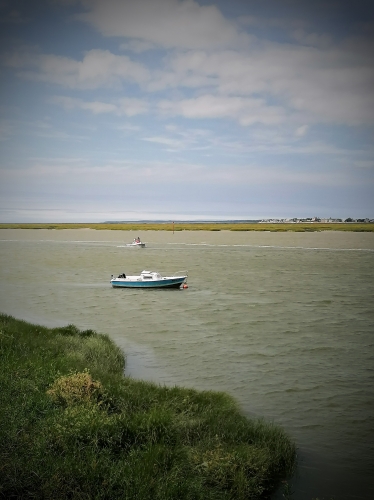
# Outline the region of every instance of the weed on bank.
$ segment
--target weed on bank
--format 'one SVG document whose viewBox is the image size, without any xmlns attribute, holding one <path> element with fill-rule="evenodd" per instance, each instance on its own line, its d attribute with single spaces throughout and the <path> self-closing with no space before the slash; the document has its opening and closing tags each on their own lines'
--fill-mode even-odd
<svg viewBox="0 0 374 500">
<path fill-rule="evenodd" d="M 124 377 L 124 358 L 122 352 L 108 337 L 89 330 L 80 331 L 72 325 L 62 328 L 51 329 L 17 320 L 0 314 L 0 498 L 38 498 L 170 500 L 266 499 L 293 472 L 295 461 L 295 446 L 280 428 L 260 420 L 250 420 L 242 415 L 233 399 L 224 393 L 204 392 L 176 387 L 168 388 Z"/>
<path fill-rule="evenodd" d="M 263 231 L 272 232 L 305 232 L 328 231 L 365 232 L 374 232 L 374 223 L 317 223 L 263 223 L 237 222 L 233 223 L 227 222 L 180 222 L 173 223 L 142 222 L 110 223 L 0 223 L 0 229 L 46 229 L 53 230 L 76 229 L 108 230 L 127 231 L 170 231 L 174 232 L 187 231 L 255 231 L 259 232 Z"/>
</svg>

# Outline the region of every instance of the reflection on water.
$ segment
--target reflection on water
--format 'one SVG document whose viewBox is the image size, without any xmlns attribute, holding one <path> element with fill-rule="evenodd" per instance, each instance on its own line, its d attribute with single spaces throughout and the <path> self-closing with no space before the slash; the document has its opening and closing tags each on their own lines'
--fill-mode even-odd
<svg viewBox="0 0 374 500">
<path fill-rule="evenodd" d="M 0 310 L 18 317 L 52 326 L 70 323 L 108 333 L 127 353 L 127 374 L 169 385 L 177 384 L 207 390 L 224 390 L 233 395 L 247 414 L 263 416 L 284 426 L 298 443 L 301 464 L 293 486 L 295 499 L 329 498 L 344 499 L 372 499 L 374 492 L 371 476 L 374 464 L 373 399 L 374 388 L 373 357 L 374 234 L 338 233 L 302 233 L 170 232 L 145 232 L 139 236 L 148 244 L 145 249 L 123 248 L 123 244 L 133 239 L 133 234 L 114 231 L 56 231 L 0 230 Z M 109 285 L 110 275 L 123 272 L 136 274 L 147 267 L 165 274 L 188 268 L 188 290 L 114 290 Z"/>
</svg>

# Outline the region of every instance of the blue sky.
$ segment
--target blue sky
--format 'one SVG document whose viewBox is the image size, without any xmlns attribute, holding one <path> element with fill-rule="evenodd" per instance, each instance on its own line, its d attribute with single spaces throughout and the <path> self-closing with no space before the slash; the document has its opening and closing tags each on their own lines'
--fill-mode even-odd
<svg viewBox="0 0 374 500">
<path fill-rule="evenodd" d="M 254 219 L 276 217 L 374 217 L 374 9 L 369 1 L 336 1 L 254 0 L 250 1 L 162 0 L 0 0 L 0 222 L 60 222 L 157 219 L 192 220 Z"/>
</svg>

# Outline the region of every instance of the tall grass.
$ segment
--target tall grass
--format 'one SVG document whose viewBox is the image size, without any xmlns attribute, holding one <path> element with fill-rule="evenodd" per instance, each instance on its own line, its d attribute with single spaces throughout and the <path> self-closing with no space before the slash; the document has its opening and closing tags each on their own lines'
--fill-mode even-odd
<svg viewBox="0 0 374 500">
<path fill-rule="evenodd" d="M 292 232 L 337 231 L 370 232 L 374 232 L 374 223 L 269 223 L 248 223 L 244 222 L 232 223 L 224 223 L 214 222 L 200 223 L 178 222 L 174 224 L 166 222 L 160 223 L 128 222 L 130 223 L 51 223 L 47 224 L 39 223 L 19 223 L 11 224 L 4 223 L 0 224 L 0 229 L 54 229 L 58 230 L 65 229 L 83 229 L 106 230 L 135 231 L 145 231 L 149 230 L 166 231 L 219 231 L 223 230 L 238 231 L 262 231 L 283 232 L 288 231 Z"/>
<path fill-rule="evenodd" d="M 123 377 L 124 361 L 123 354 L 108 337 L 89 330 L 80 331 L 72 325 L 63 328 L 51 329 L 17 320 L 9 316 L 0 315 L 0 496 L 4 498 L 40 498 L 169 500 L 258 499 L 267 498 L 293 471 L 295 463 L 295 446 L 282 429 L 262 420 L 250 420 L 241 414 L 234 400 L 224 393 L 204 392 L 176 387 L 168 388 Z"/>
</svg>

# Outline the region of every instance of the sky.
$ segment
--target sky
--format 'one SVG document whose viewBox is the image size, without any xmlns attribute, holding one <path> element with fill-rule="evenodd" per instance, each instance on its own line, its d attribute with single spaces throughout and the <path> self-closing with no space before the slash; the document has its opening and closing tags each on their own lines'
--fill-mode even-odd
<svg viewBox="0 0 374 500">
<path fill-rule="evenodd" d="M 0 0 L 0 222 L 100 222 L 110 220 L 221 220 L 301 217 L 374 218 L 374 5 L 372 1 L 321 0 L 212 0 Z"/>
</svg>

